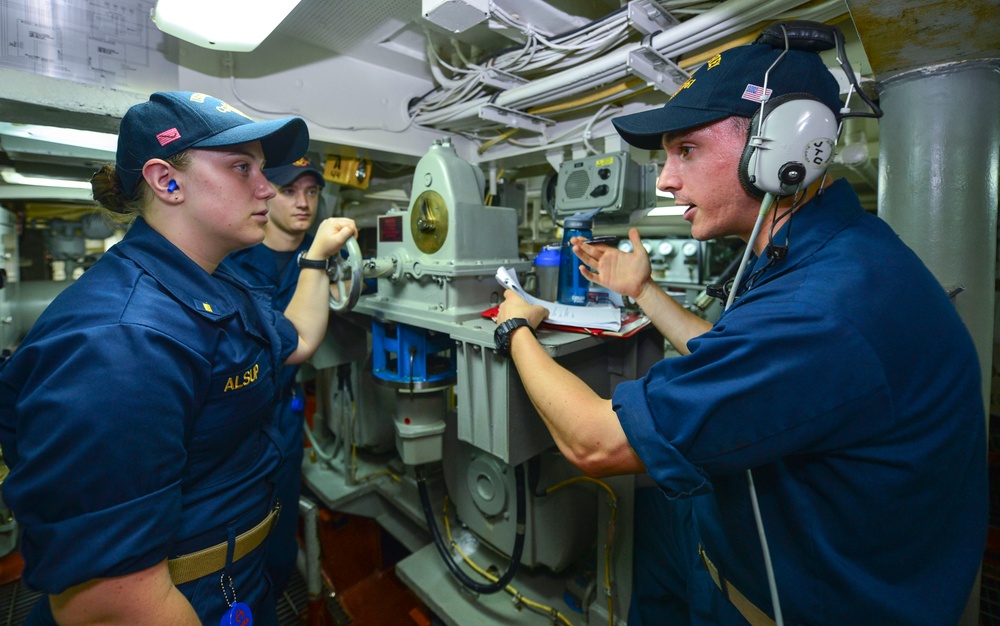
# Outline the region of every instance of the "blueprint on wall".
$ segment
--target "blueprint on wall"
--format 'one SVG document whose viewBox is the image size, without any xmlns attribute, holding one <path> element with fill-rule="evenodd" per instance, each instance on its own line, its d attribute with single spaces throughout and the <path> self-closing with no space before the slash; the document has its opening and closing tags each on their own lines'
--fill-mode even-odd
<svg viewBox="0 0 1000 626">
<path fill-rule="evenodd" d="M 150 12 L 156 0 L 0 0 L 0 66 L 30 73 L 123 90 L 144 93 L 177 87 L 176 45 L 176 41 L 160 32 L 150 18 Z"/>
</svg>

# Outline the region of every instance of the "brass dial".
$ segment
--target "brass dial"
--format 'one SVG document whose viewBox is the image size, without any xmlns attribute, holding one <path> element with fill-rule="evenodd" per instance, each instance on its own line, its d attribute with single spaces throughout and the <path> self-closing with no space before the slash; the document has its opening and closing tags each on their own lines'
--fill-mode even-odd
<svg viewBox="0 0 1000 626">
<path fill-rule="evenodd" d="M 443 245 L 446 239 L 448 230 L 448 209 L 443 198 L 438 192 L 431 190 L 426 190 L 418 196 L 412 207 L 410 223 L 412 236 L 415 244 L 420 251 L 429 254 L 437 252 Z"/>
</svg>

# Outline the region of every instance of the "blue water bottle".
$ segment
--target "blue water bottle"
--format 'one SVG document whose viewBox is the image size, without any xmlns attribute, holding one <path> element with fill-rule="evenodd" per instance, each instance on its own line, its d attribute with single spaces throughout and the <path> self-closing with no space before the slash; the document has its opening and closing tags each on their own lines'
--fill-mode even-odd
<svg viewBox="0 0 1000 626">
<path fill-rule="evenodd" d="M 558 286 L 558 302 L 567 305 L 586 306 L 588 297 L 589 281 L 579 272 L 580 259 L 574 254 L 570 240 L 574 237 L 592 238 L 593 213 L 578 213 L 565 219 L 563 225 L 564 231 L 560 253 L 559 279 Z"/>
</svg>

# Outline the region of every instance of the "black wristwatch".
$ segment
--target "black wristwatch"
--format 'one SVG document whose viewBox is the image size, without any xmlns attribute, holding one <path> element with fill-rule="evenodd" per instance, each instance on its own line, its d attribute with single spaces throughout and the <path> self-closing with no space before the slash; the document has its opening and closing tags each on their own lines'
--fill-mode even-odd
<svg viewBox="0 0 1000 626">
<path fill-rule="evenodd" d="M 296 259 L 297 265 L 300 269 L 317 269 L 325 271 L 329 271 L 329 259 L 319 260 L 314 260 L 305 258 L 306 251 L 304 250 L 298 254 Z"/>
<path fill-rule="evenodd" d="M 510 353 L 511 341 L 511 335 L 513 331 L 520 327 L 525 326 L 529 328 L 534 336 L 538 337 L 536 331 L 525 318 L 511 318 L 499 324 L 495 330 L 494 337 L 495 350 L 498 355 L 504 357 L 508 357 Z"/>
</svg>

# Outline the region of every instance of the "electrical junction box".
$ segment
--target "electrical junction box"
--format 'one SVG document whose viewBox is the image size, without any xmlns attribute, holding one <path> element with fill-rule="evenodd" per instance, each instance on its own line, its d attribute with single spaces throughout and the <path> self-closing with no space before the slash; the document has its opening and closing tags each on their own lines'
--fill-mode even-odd
<svg viewBox="0 0 1000 626">
<path fill-rule="evenodd" d="M 363 189 L 367 189 L 371 180 L 372 161 L 361 158 L 343 157 L 336 155 L 327 155 L 323 175 L 325 180 L 345 186 Z"/>
<path fill-rule="evenodd" d="M 562 162 L 557 176 L 555 200 L 553 205 L 557 216 L 564 217 L 579 212 L 600 209 L 600 213 L 595 219 L 600 222 L 628 222 L 632 212 L 654 208 L 656 203 L 655 187 L 656 173 L 654 164 L 641 165 L 632 160 L 625 151 L 592 156 L 581 159 Z"/>
<path fill-rule="evenodd" d="M 460 33 L 486 20 L 489 16 L 489 0 L 422 0 L 422 15 L 429 21 L 451 32 Z"/>
</svg>

